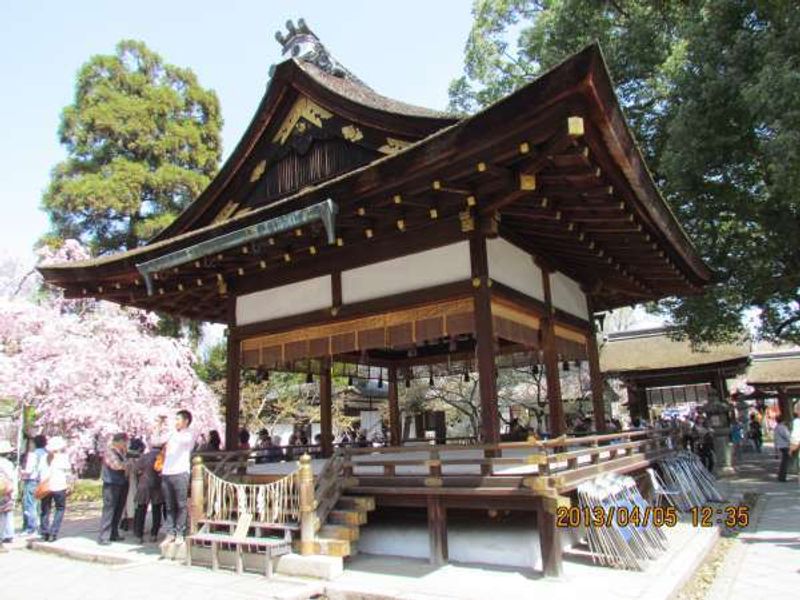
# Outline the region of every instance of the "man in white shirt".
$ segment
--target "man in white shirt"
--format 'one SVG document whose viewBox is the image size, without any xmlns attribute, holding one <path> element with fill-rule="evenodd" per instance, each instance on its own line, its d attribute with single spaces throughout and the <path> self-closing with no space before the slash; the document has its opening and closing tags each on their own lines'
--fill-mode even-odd
<svg viewBox="0 0 800 600">
<path fill-rule="evenodd" d="M 191 454 L 195 441 L 195 436 L 189 428 L 192 421 L 192 414 L 186 410 L 181 410 L 176 413 L 175 429 L 166 442 L 162 472 L 162 490 L 166 507 L 166 520 L 167 536 L 164 543 L 183 543 L 186 530 L 188 513 L 187 508 L 187 499 L 190 480 L 191 462 Z"/>
<path fill-rule="evenodd" d="M 790 443 L 789 454 L 795 458 L 793 459 L 797 462 L 800 451 L 800 401 L 795 403 L 794 412 L 795 417 L 793 421 L 790 439 Z M 798 475 L 798 481 L 800 484 L 800 472 Z"/>
<path fill-rule="evenodd" d="M 788 419 L 782 416 L 781 419 L 777 424 L 773 432 L 773 437 L 775 450 L 780 454 L 780 463 L 778 473 L 778 481 L 783 482 L 787 482 L 787 472 L 790 459 L 789 449 L 790 447 L 790 431 L 787 425 Z"/>
</svg>

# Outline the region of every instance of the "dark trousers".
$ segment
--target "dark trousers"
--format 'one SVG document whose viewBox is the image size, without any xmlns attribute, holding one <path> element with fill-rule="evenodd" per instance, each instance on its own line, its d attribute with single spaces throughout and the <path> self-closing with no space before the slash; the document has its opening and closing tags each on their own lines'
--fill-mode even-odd
<svg viewBox="0 0 800 600">
<path fill-rule="evenodd" d="M 40 532 L 43 536 L 48 535 L 55 539 L 59 533 L 65 510 L 66 498 L 66 491 L 57 491 L 49 494 L 41 500 L 41 515 Z M 52 515 L 52 523 L 50 517 L 53 504 L 55 506 L 55 510 Z"/>
<path fill-rule="evenodd" d="M 709 472 L 713 474 L 714 470 L 714 453 L 713 449 L 705 446 L 701 448 L 699 454 L 701 461 Z"/>
<path fill-rule="evenodd" d="M 789 448 L 782 448 L 778 451 L 780 451 L 781 455 L 779 468 L 778 475 L 778 480 L 783 482 L 787 481 L 787 473 L 790 460 Z"/>
<path fill-rule="evenodd" d="M 103 507 L 101 517 L 100 526 L 99 541 L 105 542 L 114 540 L 120 537 L 118 529 L 127 496 L 127 485 L 103 483 Z"/>
<path fill-rule="evenodd" d="M 148 504 L 138 504 L 135 509 L 134 524 L 134 535 L 138 538 L 144 538 L 144 533 Z M 163 506 L 162 504 L 151 503 L 151 536 L 157 536 L 161 526 Z"/>
<path fill-rule="evenodd" d="M 166 508 L 166 524 L 167 534 L 182 536 L 186 534 L 188 513 L 187 506 L 187 500 L 190 477 L 189 473 L 183 473 L 172 475 L 162 475 L 162 490 Z"/>
</svg>

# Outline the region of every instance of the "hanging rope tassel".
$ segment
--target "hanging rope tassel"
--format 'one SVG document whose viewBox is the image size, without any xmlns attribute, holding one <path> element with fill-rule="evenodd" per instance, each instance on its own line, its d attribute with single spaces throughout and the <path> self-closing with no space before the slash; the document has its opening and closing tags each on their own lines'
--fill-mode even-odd
<svg viewBox="0 0 800 600">
<path fill-rule="evenodd" d="M 243 514 L 256 515 L 261 522 L 282 523 L 299 521 L 299 506 L 298 489 L 295 483 L 297 478 L 296 472 L 268 484 L 242 484 L 222 479 L 204 465 L 204 479 L 206 494 L 205 510 L 207 518 L 235 521 Z"/>
</svg>

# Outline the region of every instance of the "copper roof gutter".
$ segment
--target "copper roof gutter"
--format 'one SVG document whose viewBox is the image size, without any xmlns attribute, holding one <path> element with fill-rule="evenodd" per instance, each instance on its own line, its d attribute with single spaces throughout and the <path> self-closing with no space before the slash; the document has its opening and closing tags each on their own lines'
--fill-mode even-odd
<svg viewBox="0 0 800 600">
<path fill-rule="evenodd" d="M 136 264 L 136 269 L 143 275 L 149 297 L 154 293 L 152 279 L 154 274 L 179 266 L 198 259 L 234 248 L 250 242 L 303 226 L 316 221 L 321 221 L 326 231 L 328 243 L 335 243 L 335 217 L 338 212 L 338 206 L 329 198 L 323 202 L 245 227 L 144 262 Z"/>
</svg>

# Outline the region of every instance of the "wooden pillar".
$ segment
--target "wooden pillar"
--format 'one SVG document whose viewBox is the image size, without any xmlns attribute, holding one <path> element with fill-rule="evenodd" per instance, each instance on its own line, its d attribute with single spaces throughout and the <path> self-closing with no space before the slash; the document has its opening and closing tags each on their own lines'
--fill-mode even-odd
<svg viewBox="0 0 800 600">
<path fill-rule="evenodd" d="M 625 386 L 627 392 L 629 416 L 632 420 L 638 417 L 641 418 L 640 405 L 637 387 L 634 382 L 626 381 Z"/>
<path fill-rule="evenodd" d="M 490 289 L 491 282 L 488 273 L 488 263 L 485 234 L 477 231 L 470 239 L 470 251 L 474 291 L 473 297 L 475 326 L 477 343 L 476 354 L 479 390 L 481 403 L 481 436 L 484 443 L 496 443 L 500 441 L 496 386 L 496 376 L 494 356 L 494 336 Z"/>
<path fill-rule="evenodd" d="M 551 437 L 557 437 L 565 432 L 564 411 L 561 395 L 558 356 L 556 341 L 554 308 L 552 304 L 552 300 L 549 271 L 542 267 L 542 277 L 545 301 L 546 316 L 541 319 L 542 349 L 544 356 L 544 363 L 549 411 L 549 432 Z"/>
<path fill-rule="evenodd" d="M 431 564 L 437 566 L 445 564 L 448 559 L 447 526 L 446 519 L 446 510 L 440 497 L 430 494 L 427 498 L 427 507 L 430 553 L 429 560 Z"/>
<path fill-rule="evenodd" d="M 320 426 L 321 456 L 327 458 L 333 454 L 332 406 L 332 381 L 330 361 L 326 359 L 322 362 L 322 366 L 319 378 L 320 396 Z"/>
<path fill-rule="evenodd" d="M 722 370 L 717 370 L 715 383 L 713 384 L 716 388 L 718 392 L 720 402 L 728 402 L 728 390 L 726 380 Z"/>
<path fill-rule="evenodd" d="M 552 577 L 559 577 L 562 573 L 562 552 L 560 530 L 557 526 L 555 511 L 548 510 L 548 499 L 540 497 L 537 506 L 537 527 L 540 539 L 540 547 L 542 559 L 542 565 L 545 576 Z"/>
<path fill-rule="evenodd" d="M 781 415 L 780 420 L 786 422 L 790 427 L 793 418 L 792 411 L 792 403 L 789 396 L 786 391 L 785 387 L 782 386 L 777 388 L 778 403 Z"/>
<path fill-rule="evenodd" d="M 225 410 L 225 450 L 238 450 L 238 439 L 240 412 L 240 381 L 241 347 L 240 342 L 229 329 L 227 343 L 226 387 Z"/>
<path fill-rule="evenodd" d="M 589 312 L 590 328 L 587 337 L 587 357 L 589 368 L 595 430 L 597 431 L 604 432 L 606 428 L 605 404 L 603 395 L 604 379 L 600 369 L 596 327 L 592 305 L 590 300 L 589 305 Z"/>
<path fill-rule="evenodd" d="M 388 369 L 388 388 L 389 420 L 390 442 L 391 446 L 400 446 L 402 443 L 400 414 L 399 405 L 397 379 L 397 368 L 391 365 Z"/>
<path fill-rule="evenodd" d="M 199 523 L 204 517 L 205 496 L 204 495 L 204 483 L 203 460 L 201 456 L 195 456 L 192 458 L 191 477 L 191 501 L 189 509 L 189 514 L 190 534 L 196 533 L 200 527 Z M 187 547 L 187 555 L 191 552 Z"/>
<path fill-rule="evenodd" d="M 311 464 L 310 454 L 306 453 L 300 457 L 298 474 L 299 482 L 300 539 L 300 551 L 301 555 L 306 556 L 314 553 L 314 547 L 316 516 L 316 510 L 314 492 L 314 476 Z"/>
</svg>

